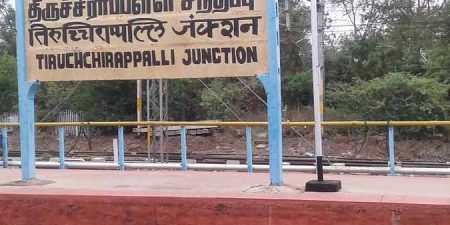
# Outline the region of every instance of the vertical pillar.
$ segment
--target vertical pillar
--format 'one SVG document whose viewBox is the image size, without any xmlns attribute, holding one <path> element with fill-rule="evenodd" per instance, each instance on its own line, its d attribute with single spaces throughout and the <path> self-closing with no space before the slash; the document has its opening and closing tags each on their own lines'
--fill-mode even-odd
<svg viewBox="0 0 450 225">
<path fill-rule="evenodd" d="M 118 148 L 118 139 L 113 139 L 113 157 L 114 163 L 118 163 L 117 164 L 119 163 Z"/>
<path fill-rule="evenodd" d="M 59 149 L 59 153 L 60 169 L 65 169 L 65 136 L 64 127 L 60 126 L 59 128 L 58 126 L 58 135 Z"/>
<path fill-rule="evenodd" d="M 2 129 L 2 148 L 3 152 L 2 154 L 3 168 L 8 168 L 8 129 L 9 128 L 5 127 L 3 128 Z"/>
<path fill-rule="evenodd" d="M 252 132 L 251 127 L 247 127 L 246 130 L 246 145 L 247 165 L 248 171 L 249 173 L 253 172 L 252 152 Z"/>
<path fill-rule="evenodd" d="M 152 157 L 151 154 L 151 144 L 152 146 L 151 139 L 151 134 L 152 136 L 151 131 L 152 133 L 151 128 L 150 126 L 147 126 L 147 133 L 146 131 L 147 137 L 147 155 L 148 161 L 150 161 Z M 154 157 L 156 157 L 155 155 Z"/>
<path fill-rule="evenodd" d="M 279 28 L 278 5 L 278 0 L 266 0 L 267 20 L 268 50 L 268 55 L 269 63 L 267 75 L 259 75 L 258 78 L 262 83 L 266 92 L 268 104 L 268 125 L 269 150 L 270 184 L 273 186 L 277 186 L 282 185 L 283 181 L 282 176 L 282 128 L 281 95 L 280 57 Z"/>
<path fill-rule="evenodd" d="M 125 163 L 124 154 L 125 148 L 124 133 L 124 129 L 121 125 L 119 128 L 118 126 L 118 147 L 119 155 L 118 153 L 119 161 L 119 170 L 124 170 L 125 168 Z"/>
<path fill-rule="evenodd" d="M 396 175 L 395 168 L 395 151 L 394 134 L 394 129 L 391 125 L 388 129 L 388 134 L 389 156 L 390 174 L 390 176 L 394 176 Z"/>
<path fill-rule="evenodd" d="M 311 0 L 311 7 L 312 49 L 312 59 L 313 81 L 314 103 L 314 118 L 315 122 L 314 131 L 316 161 L 316 165 L 318 181 L 323 181 L 323 165 L 322 161 L 323 157 L 322 129 L 323 113 L 323 82 L 322 84 L 323 76 L 323 67 L 322 63 L 323 61 L 322 57 L 323 51 L 322 49 L 323 43 L 319 43 L 324 41 L 322 35 L 323 24 L 321 20 L 323 17 L 321 16 L 322 12 L 322 4 L 323 4 L 321 0 Z"/>
<path fill-rule="evenodd" d="M 314 103 L 314 134 L 315 144 L 316 166 L 317 180 L 308 181 L 306 184 L 305 191 L 310 192 L 338 192 L 341 188 L 341 181 L 337 180 L 324 180 L 323 169 L 323 153 L 322 130 L 323 115 L 324 107 L 323 103 L 324 85 L 324 66 L 323 51 L 324 29 L 324 0 L 311 0 L 311 36 L 313 81 Z"/>
<path fill-rule="evenodd" d="M 30 180 L 35 179 L 35 131 L 34 122 L 35 118 L 34 111 L 34 99 L 37 87 L 38 87 L 38 82 L 34 81 L 28 81 L 25 44 L 25 29 L 24 0 L 16 0 L 15 3 L 16 14 L 15 12 L 16 30 L 17 69 L 18 79 L 18 87 L 20 130 L 20 140 L 21 162 L 21 170 L 22 180 Z"/>
<path fill-rule="evenodd" d="M 164 115 L 163 92 L 163 81 L 161 78 L 159 81 L 159 117 L 160 121 L 163 121 L 164 119 Z M 160 158 L 162 164 L 164 161 L 164 131 L 163 126 L 159 126 L 159 135 L 160 153 Z"/>
<path fill-rule="evenodd" d="M 187 171 L 187 149 L 186 132 L 186 128 L 187 127 L 183 126 L 181 128 L 181 163 L 182 171 Z"/>
<path fill-rule="evenodd" d="M 147 122 L 151 120 L 150 111 L 150 80 L 146 80 L 146 120 Z M 147 157 L 150 162 L 151 157 L 152 159 L 151 152 L 151 127 L 149 126 L 147 126 Z M 156 159 L 156 156 L 152 156 L 155 157 Z"/>
</svg>

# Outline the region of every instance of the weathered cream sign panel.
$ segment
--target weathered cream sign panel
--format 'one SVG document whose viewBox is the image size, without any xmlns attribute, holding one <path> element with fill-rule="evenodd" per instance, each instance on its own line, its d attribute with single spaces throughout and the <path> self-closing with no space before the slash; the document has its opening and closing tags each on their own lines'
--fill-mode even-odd
<svg viewBox="0 0 450 225">
<path fill-rule="evenodd" d="M 267 41 L 265 1 L 259 0 L 26 0 L 26 41 L 28 80 L 53 81 L 86 80 L 124 80 L 129 79 L 180 78 L 250 76 L 267 73 Z"/>
</svg>

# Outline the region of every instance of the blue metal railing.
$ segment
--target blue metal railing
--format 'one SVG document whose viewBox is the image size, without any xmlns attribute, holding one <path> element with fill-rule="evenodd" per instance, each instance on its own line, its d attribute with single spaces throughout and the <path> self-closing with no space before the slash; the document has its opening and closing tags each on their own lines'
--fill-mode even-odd
<svg viewBox="0 0 450 225">
<path fill-rule="evenodd" d="M 389 165 L 390 169 L 389 175 L 394 176 L 396 175 L 395 168 L 395 152 L 394 131 L 394 127 L 390 126 L 388 130 L 388 138 L 389 160 Z M 118 166 L 118 170 L 125 170 L 125 147 L 124 130 L 123 126 L 118 126 L 118 159 L 119 157 Z M 253 157 L 252 134 L 252 127 L 246 127 L 246 163 L 248 172 L 253 172 Z M 181 145 L 181 167 L 182 171 L 187 171 L 188 167 L 187 162 L 187 142 L 186 127 L 181 125 L 180 135 L 181 139 L 180 141 Z M 58 126 L 59 159 L 59 169 L 66 169 L 65 162 L 65 135 L 63 126 Z M 2 154 L 3 168 L 8 168 L 8 127 L 1 128 L 0 145 L 2 148 Z"/>
<path fill-rule="evenodd" d="M 265 122 L 160 122 L 146 122 L 161 126 L 177 125 L 181 125 L 181 150 L 181 169 L 184 171 L 188 170 L 187 155 L 188 148 L 187 143 L 186 126 L 190 125 L 227 126 L 233 126 L 246 127 L 246 161 L 248 173 L 254 170 L 253 164 L 252 127 L 267 126 Z M 365 122 L 355 121 L 341 122 L 324 122 L 324 126 L 341 126 L 345 127 L 366 126 L 383 126 L 388 127 L 388 133 L 387 137 L 389 157 L 389 175 L 396 176 L 395 147 L 395 127 L 416 126 L 450 126 L 450 121 L 369 121 Z M 125 160 L 124 156 L 125 150 L 124 126 L 133 126 L 138 123 L 133 122 L 81 122 L 77 123 L 36 123 L 37 126 L 50 127 L 58 127 L 58 136 L 60 163 L 59 168 L 63 169 L 66 168 L 64 159 L 65 155 L 64 126 L 84 126 L 88 125 L 97 126 L 113 126 L 118 127 L 118 169 L 125 170 Z M 0 147 L 2 148 L 3 167 L 8 168 L 8 127 L 14 127 L 18 124 L 10 123 L 0 123 L 1 129 Z M 313 124 L 309 122 L 286 122 L 283 126 L 312 126 Z M 143 122 L 139 125 L 150 125 Z"/>
</svg>

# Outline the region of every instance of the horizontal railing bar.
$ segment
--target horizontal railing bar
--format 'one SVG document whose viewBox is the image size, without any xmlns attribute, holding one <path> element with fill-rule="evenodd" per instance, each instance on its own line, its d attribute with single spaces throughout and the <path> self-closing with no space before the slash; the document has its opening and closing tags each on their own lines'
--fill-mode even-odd
<svg viewBox="0 0 450 225">
<path fill-rule="evenodd" d="M 0 121 L 0 127 L 18 127 L 19 125 L 19 123 L 1 123 Z"/>
<path fill-rule="evenodd" d="M 186 121 L 143 121 L 141 122 L 126 121 L 122 122 L 52 122 L 40 123 L 42 122 L 35 123 L 36 126 L 41 127 L 73 126 L 150 126 L 230 126 L 247 127 L 268 126 L 268 122 L 227 122 L 205 121 L 194 121 L 190 122 Z M 374 126 L 383 127 L 390 126 L 395 127 L 418 126 L 450 126 L 450 121 L 325 121 L 321 124 L 326 127 L 357 127 Z M 310 127 L 314 126 L 314 122 L 305 121 L 301 122 L 290 121 L 288 122 L 283 122 L 283 126 L 288 127 L 294 127 L 303 126 Z M 18 127 L 20 123 L 0 123 L 0 127 Z"/>
</svg>

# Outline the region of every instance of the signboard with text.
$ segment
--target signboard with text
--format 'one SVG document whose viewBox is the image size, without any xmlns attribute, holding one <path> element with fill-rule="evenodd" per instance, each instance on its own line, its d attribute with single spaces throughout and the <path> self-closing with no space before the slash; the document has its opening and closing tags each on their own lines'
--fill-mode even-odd
<svg viewBox="0 0 450 225">
<path fill-rule="evenodd" d="M 265 1 L 255 0 L 25 0 L 26 25 L 26 52 L 28 80 L 51 81 L 94 80 L 115 80 L 163 78 L 168 79 L 183 78 L 251 76 L 267 73 L 268 68 L 267 47 L 267 37 Z"/>
</svg>

